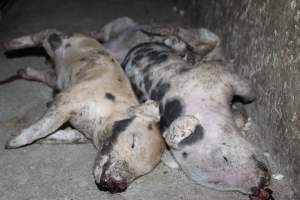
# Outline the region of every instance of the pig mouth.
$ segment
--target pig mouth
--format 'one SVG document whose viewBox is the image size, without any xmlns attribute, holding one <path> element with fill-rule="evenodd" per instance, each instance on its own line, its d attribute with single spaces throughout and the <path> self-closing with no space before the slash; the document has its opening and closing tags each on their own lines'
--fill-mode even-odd
<svg viewBox="0 0 300 200">
<path fill-rule="evenodd" d="M 128 186 L 128 180 L 126 177 L 122 177 L 122 176 L 119 178 L 118 179 L 111 175 L 106 175 L 105 173 L 109 164 L 111 163 L 107 162 L 103 167 L 103 170 L 100 178 L 100 182 L 98 184 L 96 181 L 96 184 L 99 190 L 103 191 L 107 191 L 111 193 L 118 193 L 122 192 L 126 190 Z"/>
<path fill-rule="evenodd" d="M 270 189 L 266 187 L 259 189 L 256 190 L 254 194 L 250 195 L 249 194 L 249 199 L 252 200 L 274 200 L 274 197 L 272 195 L 273 191 Z"/>
<path fill-rule="evenodd" d="M 257 187 L 253 187 L 250 189 L 253 195 L 256 195 L 259 191 L 261 189 L 265 188 L 267 186 L 268 182 L 266 178 L 262 177 L 260 180 L 260 181 Z"/>
</svg>

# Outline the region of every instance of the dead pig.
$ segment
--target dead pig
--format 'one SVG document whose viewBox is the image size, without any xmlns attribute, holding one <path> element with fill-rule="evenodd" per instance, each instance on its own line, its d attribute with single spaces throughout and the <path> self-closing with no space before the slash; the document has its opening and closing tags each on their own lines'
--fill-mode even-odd
<svg viewBox="0 0 300 200">
<path fill-rule="evenodd" d="M 124 191 L 130 183 L 140 176 L 150 172 L 159 162 L 164 148 L 164 143 L 156 123 L 159 119 L 158 107 L 157 103 L 150 101 L 140 105 L 120 65 L 113 59 L 102 45 L 94 39 L 84 34 L 74 33 L 69 34 L 56 30 L 47 30 L 14 39 L 4 45 L 9 50 L 40 46 L 44 48 L 55 64 L 54 70 L 40 71 L 30 68 L 23 69 L 23 77 L 47 83 L 49 85 L 57 88 L 61 91 L 55 98 L 52 104 L 42 118 L 27 128 L 23 129 L 20 134 L 7 142 L 6 148 L 10 149 L 25 146 L 43 138 L 45 142 L 58 143 L 70 143 L 83 142 L 88 140 L 92 141 L 98 152 L 94 168 L 94 174 L 95 180 L 101 190 L 107 190 L 113 193 Z M 58 130 L 68 120 L 75 129 Z"/>
</svg>

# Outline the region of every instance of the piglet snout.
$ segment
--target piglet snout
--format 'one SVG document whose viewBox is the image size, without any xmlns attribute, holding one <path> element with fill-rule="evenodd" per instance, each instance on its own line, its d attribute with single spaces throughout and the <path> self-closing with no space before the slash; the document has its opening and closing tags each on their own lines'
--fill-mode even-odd
<svg viewBox="0 0 300 200">
<path fill-rule="evenodd" d="M 99 190 L 104 191 L 109 191 L 111 193 L 117 193 L 122 192 L 126 190 L 128 186 L 128 182 L 126 178 L 119 180 L 114 179 L 116 178 L 110 177 L 108 178 L 101 179 L 100 183 L 98 184 L 97 185 L 99 189 Z"/>
<path fill-rule="evenodd" d="M 262 158 L 258 159 L 257 156 L 253 155 L 251 156 L 255 163 L 255 164 L 260 173 L 261 177 L 258 184 L 259 189 L 269 184 L 271 177 L 269 168 L 267 160 L 266 160 Z"/>
</svg>

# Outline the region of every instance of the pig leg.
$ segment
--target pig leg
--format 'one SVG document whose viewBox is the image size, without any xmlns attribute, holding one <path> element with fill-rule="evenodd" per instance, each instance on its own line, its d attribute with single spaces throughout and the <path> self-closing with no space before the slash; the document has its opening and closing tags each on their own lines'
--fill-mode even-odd
<svg viewBox="0 0 300 200">
<path fill-rule="evenodd" d="M 117 35 L 131 28 L 137 27 L 138 25 L 134 20 L 128 17 L 120 17 L 106 24 L 98 31 L 93 31 L 89 33 L 88 34 L 92 37 L 103 42 L 106 42 L 110 40 L 116 36 Z"/>
<path fill-rule="evenodd" d="M 63 130 L 59 130 L 55 132 L 49 136 L 44 139 L 39 141 L 38 143 L 47 144 L 75 144 L 88 143 L 89 141 L 84 135 L 75 129 L 69 127 Z"/>
<path fill-rule="evenodd" d="M 48 85 L 49 87 L 54 88 L 56 87 L 56 76 L 55 72 L 52 68 L 48 69 L 38 70 L 30 67 L 26 67 L 26 68 L 18 70 L 17 73 L 18 75 L 27 80 L 37 81 L 42 82 Z"/>
<path fill-rule="evenodd" d="M 37 140 L 45 137 L 50 135 L 51 134 L 56 130 L 63 124 L 68 121 L 71 115 L 72 111 L 71 107 L 71 103 L 63 99 L 62 93 L 61 93 L 53 104 L 48 110 L 42 118 L 32 125 L 25 129 L 23 129 L 19 135 L 13 138 L 7 142 L 6 147 L 8 149 L 14 148 L 18 148 L 32 143 Z"/>
<path fill-rule="evenodd" d="M 28 35 L 23 36 L 16 38 L 4 43 L 4 46 L 6 50 L 14 50 L 27 48 L 32 47 L 40 47 L 44 45 L 45 39 L 47 39 L 51 34 L 55 33 L 59 34 L 60 32 L 54 29 L 46 29 L 46 30 Z"/>
</svg>

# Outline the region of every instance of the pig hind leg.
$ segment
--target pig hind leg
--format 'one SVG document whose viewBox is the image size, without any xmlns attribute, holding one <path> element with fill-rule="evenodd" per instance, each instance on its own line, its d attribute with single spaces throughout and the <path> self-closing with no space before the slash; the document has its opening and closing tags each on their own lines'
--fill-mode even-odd
<svg viewBox="0 0 300 200">
<path fill-rule="evenodd" d="M 54 70 L 52 68 L 39 70 L 30 67 L 26 67 L 26 68 L 18 70 L 17 73 L 18 75 L 27 80 L 37 81 L 42 82 L 46 84 L 50 87 L 52 88 L 56 88 L 56 74 Z"/>
</svg>

